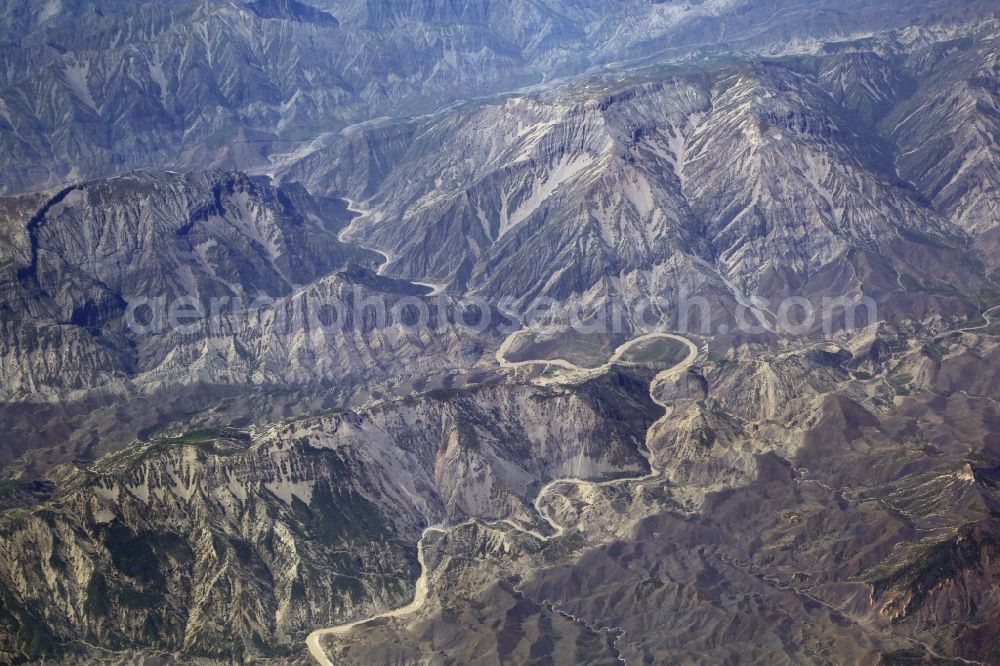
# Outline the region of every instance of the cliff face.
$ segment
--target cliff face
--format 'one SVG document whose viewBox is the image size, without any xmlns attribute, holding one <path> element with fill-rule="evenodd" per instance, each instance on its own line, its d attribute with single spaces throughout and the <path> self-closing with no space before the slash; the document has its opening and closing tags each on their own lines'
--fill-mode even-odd
<svg viewBox="0 0 1000 666">
<path fill-rule="evenodd" d="M 14 198 L 5 203 L 23 218 L 3 270 L 4 342 L 0 362 L 6 399 L 56 397 L 92 389 L 147 392 L 178 384 L 309 383 L 373 370 L 372 365 L 352 364 L 347 358 L 362 352 L 402 367 L 408 355 L 436 344 L 457 356 L 475 354 L 474 345 L 464 347 L 453 325 L 434 339 L 402 333 L 388 325 L 375 336 L 355 336 L 374 327 L 357 319 L 366 298 L 381 298 L 388 312 L 401 299 L 425 294 L 427 290 L 410 284 L 378 279 L 368 267 L 377 263 L 378 255 L 337 241 L 337 233 L 352 217 L 341 201 L 313 197 L 299 186 L 276 187 L 265 179 L 253 179 L 241 174 L 213 172 L 188 175 L 145 173 L 70 187 L 50 197 Z M 311 309 L 329 303 L 343 306 L 342 321 L 328 321 Z M 442 326 L 456 318 L 440 316 Z"/>
<path fill-rule="evenodd" d="M 944 318 L 968 316 L 975 308 L 946 297 L 947 283 L 977 295 L 989 289 L 982 266 L 959 259 L 969 252 L 989 266 L 993 217 L 979 196 L 945 205 L 927 179 L 905 172 L 913 153 L 896 139 L 932 102 L 934 80 L 944 77 L 961 88 L 969 73 L 962 68 L 995 38 L 988 30 L 967 47 L 954 51 L 932 76 L 914 63 L 942 44 L 892 38 L 828 46 L 829 50 L 780 61 L 697 66 L 670 75 L 595 76 L 423 117 L 356 128 L 315 149 L 280 173 L 317 191 L 348 192 L 372 211 L 369 220 L 350 236 L 391 256 L 387 271 L 497 300 L 543 297 L 586 304 L 595 315 L 611 299 L 633 300 L 653 295 L 670 303 L 671 313 L 687 293 L 716 298 L 777 300 L 795 294 L 817 302 L 827 295 L 862 294 L 876 300 L 889 320 L 921 308 Z M 971 162 L 947 165 L 921 156 L 988 197 L 991 176 L 978 169 L 990 160 L 955 148 Z M 907 140 L 917 154 L 944 140 L 931 121 Z M 969 121 L 978 142 L 996 147 L 988 126 Z M 900 126 L 887 119 L 914 107 L 916 97 L 927 102 Z M 989 116 L 987 105 L 964 104 Z"/>
<path fill-rule="evenodd" d="M 342 663 L 874 663 L 998 660 L 995 630 L 1000 460 L 997 169 L 998 24 L 990 3 L 829 1 L 707 0 L 702 2 L 294 0 L 126 2 L 0 2 L 0 155 L 0 293 L 0 662 L 301 662 L 311 650 Z M 874 303 L 854 329 L 825 300 Z M 538 297 L 549 308 L 528 332 L 513 315 Z M 781 320 L 791 302 L 819 310 L 811 326 Z M 679 336 L 651 336 L 623 351 L 651 322 Z M 308 644 L 311 632 L 376 617 Z M 695 321 L 681 321 L 685 298 L 697 297 Z M 764 325 L 747 331 L 748 309 Z"/>
<path fill-rule="evenodd" d="M 194 657 L 275 656 L 294 653 L 311 629 L 365 616 L 379 609 L 401 605 L 411 596 L 416 567 L 414 545 L 424 525 L 473 517 L 533 522 L 532 495 L 551 478 L 572 475 L 599 477 L 643 473 L 642 434 L 657 413 L 640 380 L 611 377 L 573 390 L 545 390 L 526 385 L 472 389 L 388 404 L 369 410 L 296 420 L 250 432 L 201 430 L 133 445 L 61 480 L 43 503 L 4 514 L 0 572 L 5 602 L 3 652 L 32 658 L 96 644 L 111 650 L 142 644 L 154 651 L 180 652 Z"/>
<path fill-rule="evenodd" d="M 792 17 L 767 0 L 723 0 L 682 5 L 631 0 L 621 3 L 563 1 L 457 2 L 330 0 L 322 2 L 225 0 L 96 4 L 85 0 L 55 0 L 43 3 L 7 0 L 0 5 L 0 18 L 8 30 L 0 58 L 0 144 L 7 159 L 0 169 L 0 191 L 13 193 L 145 167 L 197 169 L 268 164 L 269 156 L 285 152 L 323 132 L 381 116 L 433 110 L 452 102 L 578 73 L 592 66 L 651 56 L 680 57 L 706 47 L 764 52 L 801 40 L 917 25 L 931 16 L 972 18 L 990 11 L 989 3 L 958 6 L 929 0 L 904 12 L 893 2 L 814 2 Z"/>
<path fill-rule="evenodd" d="M 504 525 L 461 526 L 424 544 L 432 593 L 420 611 L 329 638 L 325 649 L 339 663 L 362 664 L 377 660 L 415 661 L 427 650 L 461 662 L 502 642 L 504 654 L 567 654 L 586 661 L 581 645 L 594 640 L 627 660 L 762 663 L 778 658 L 823 663 L 933 661 L 948 655 L 989 663 L 995 656 L 995 596 L 997 515 L 995 402 L 971 385 L 967 393 L 939 390 L 939 381 L 964 367 L 972 350 L 991 367 L 996 363 L 996 343 L 974 333 L 935 338 L 942 351 L 931 360 L 921 348 L 900 353 L 866 380 L 850 377 L 851 354 L 818 350 L 705 358 L 699 366 L 658 386 L 657 396 L 670 404 L 668 414 L 651 428 L 647 442 L 654 467 L 664 469 L 664 477 L 603 485 L 566 482 L 545 496 L 541 509 L 567 531 L 549 543 Z M 573 619 L 578 633 L 567 631 L 563 619 Z M 930 361 L 935 369 L 927 375 L 918 370 Z"/>
</svg>

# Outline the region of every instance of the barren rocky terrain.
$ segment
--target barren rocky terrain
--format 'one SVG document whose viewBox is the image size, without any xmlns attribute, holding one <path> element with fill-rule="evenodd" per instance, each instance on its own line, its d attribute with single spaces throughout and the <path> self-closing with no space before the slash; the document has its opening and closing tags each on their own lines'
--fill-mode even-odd
<svg viewBox="0 0 1000 666">
<path fill-rule="evenodd" d="M 0 663 L 671 664 L 1000 664 L 1000 206 L 1000 17 L 991 3 L 722 0 L 655 2 L 293 0 L 128 2 L 0 1 L 0 151 Z"/>
</svg>

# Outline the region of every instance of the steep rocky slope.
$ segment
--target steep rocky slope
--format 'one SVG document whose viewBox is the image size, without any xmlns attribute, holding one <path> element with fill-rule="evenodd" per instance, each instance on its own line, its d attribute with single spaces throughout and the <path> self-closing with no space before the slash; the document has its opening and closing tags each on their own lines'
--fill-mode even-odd
<svg viewBox="0 0 1000 666">
<path fill-rule="evenodd" d="M 26 193 L 0 199 L 0 662 L 304 663 L 310 656 L 342 663 L 996 663 L 1000 439 L 996 190 L 998 24 L 990 3 L 719 0 L 700 2 L 279 0 L 51 3 L 0 2 L 7 31 L 0 47 L 0 189 Z M 845 312 L 800 328 L 780 320 L 790 298 L 875 303 L 852 331 Z M 519 307 L 538 297 L 554 300 L 534 330 L 517 332 Z M 160 302 L 204 310 L 173 324 L 155 316 Z M 650 336 L 622 352 L 648 321 L 683 336 Z M 564 326 L 571 318 L 621 325 L 592 332 Z M 492 323 L 477 329 L 469 299 L 484 304 Z M 695 295 L 698 315 L 685 323 L 679 304 Z M 762 325 L 756 333 L 736 326 L 749 309 Z M 410 326 L 424 307 L 427 327 Z"/>
<path fill-rule="evenodd" d="M 356 338 L 376 328 L 361 308 L 366 297 L 380 293 L 390 314 L 395 301 L 427 294 L 426 288 L 379 278 L 367 267 L 377 263 L 377 255 L 337 241 L 336 233 L 351 217 L 341 201 L 313 198 L 300 187 L 276 188 L 264 180 L 216 172 L 196 175 L 140 174 L 71 187 L 43 200 L 23 226 L 4 270 L 4 390 L 8 397 L 43 395 L 129 382 L 148 388 L 168 382 L 243 382 L 257 373 L 259 382 L 276 381 L 279 375 L 288 383 L 319 380 L 329 371 L 320 361 L 302 367 L 300 357 L 322 348 L 333 357 L 338 346 L 355 351 L 360 343 L 372 354 L 401 353 L 401 345 L 458 344 L 455 337 L 422 338 L 420 331 L 409 334 L 389 320 L 377 334 Z M 309 306 L 342 306 L 342 319 L 328 321 Z M 29 200 L 15 198 L 4 203 L 12 209 L 24 208 Z M 442 314 L 429 327 L 454 325 Z M 337 373 L 346 370 L 336 361 Z"/>
<path fill-rule="evenodd" d="M 998 227 L 997 182 L 997 146 L 1000 139 L 1000 62 L 998 58 L 996 33 L 988 33 L 971 48 L 948 39 L 920 49 L 912 56 L 920 75 L 921 84 L 915 95 L 885 120 L 885 125 L 899 145 L 898 167 L 900 175 L 912 181 L 933 203 L 936 208 L 972 233 L 985 234 Z M 949 54 L 948 49 L 958 45 L 958 55 Z"/>
<path fill-rule="evenodd" d="M 962 4 L 929 0 L 903 13 L 894 2 L 816 2 L 792 12 L 771 0 L 713 0 L 689 3 L 528 1 L 320 0 L 193 0 L 96 3 L 89 0 L 5 0 L 0 6 L 4 34 L 0 59 L 0 144 L 7 158 L 0 170 L 0 192 L 20 192 L 70 180 L 106 176 L 136 167 L 245 167 L 290 150 L 324 132 L 383 115 L 434 109 L 459 99 L 500 91 L 580 72 L 591 66 L 649 56 L 682 55 L 701 48 L 771 51 L 808 39 L 917 24 L 930 16 L 967 19 L 993 11 L 989 3 Z"/>
<path fill-rule="evenodd" d="M 474 365 L 497 337 L 490 330 L 475 333 L 462 327 L 462 311 L 451 298 L 429 305 L 427 288 L 375 275 L 379 255 L 337 241 L 337 232 L 353 217 L 342 201 L 315 197 L 295 185 L 276 187 L 265 179 L 225 172 L 191 174 L 143 173 L 69 187 L 52 195 L 34 195 L 4 200 L 8 258 L 0 269 L 0 369 L 3 419 L 9 432 L 40 431 L 34 415 L 43 409 L 54 416 L 54 423 L 73 423 L 40 437 L 20 434 L 3 453 L 8 461 L 39 447 L 63 450 L 63 461 L 124 434 L 126 440 L 178 418 L 207 397 L 209 404 L 263 387 L 287 391 L 307 386 L 321 392 L 335 386 L 341 391 L 394 377 Z M 429 314 L 421 327 L 405 326 L 406 316 L 420 304 Z M 123 420 L 117 404 L 134 397 L 138 414 Z M 180 396 L 181 386 L 200 398 Z M 74 434 L 84 419 L 92 425 Z"/>
<path fill-rule="evenodd" d="M 654 296 L 668 304 L 672 325 L 683 294 L 715 299 L 764 302 L 795 295 L 815 300 L 849 294 L 877 300 L 886 319 L 907 318 L 917 307 L 947 319 L 970 317 L 979 307 L 955 297 L 964 293 L 976 301 L 990 289 L 984 266 L 958 258 L 977 254 L 963 220 L 896 175 L 894 140 L 876 124 L 908 90 L 900 53 L 882 58 L 880 43 L 866 51 L 826 54 L 764 62 L 700 66 L 683 73 L 584 78 L 567 85 L 399 122 L 386 121 L 351 130 L 290 165 L 282 173 L 318 191 L 347 192 L 373 212 L 350 236 L 389 255 L 387 272 L 446 285 L 448 289 L 521 302 L 540 296 L 583 303 L 595 317 L 608 302 Z M 861 100 L 859 89 L 874 89 L 883 85 L 889 98 Z M 952 56 L 961 61 L 989 45 L 990 38 Z"/>
<path fill-rule="evenodd" d="M 994 337 L 962 332 L 922 341 L 948 349 L 942 354 L 913 349 L 869 379 L 854 379 L 846 368 L 861 353 L 804 351 L 761 360 L 735 354 L 711 361 L 663 388 L 672 403 L 668 417 L 654 426 L 649 445 L 663 476 L 602 486 L 565 484 L 547 498 L 545 512 L 566 529 L 549 540 L 504 526 L 463 526 L 424 544 L 431 588 L 426 605 L 404 618 L 365 625 L 327 640 L 327 651 L 340 663 L 367 663 L 373 660 L 416 661 L 418 654 L 434 653 L 436 662 L 473 659 L 482 652 L 498 656 L 499 663 L 515 663 L 521 654 L 574 655 L 581 640 L 559 624 L 569 618 L 586 638 L 612 650 L 606 658 L 651 663 L 929 663 L 959 659 L 992 664 L 998 652 L 992 624 L 996 616 L 996 404 L 990 395 L 947 390 L 928 400 L 940 376 L 956 372 L 970 352 L 978 354 L 980 364 L 997 362 Z M 934 370 L 925 380 L 899 381 L 929 361 Z M 449 628 L 461 621 L 463 641 Z"/>
<path fill-rule="evenodd" d="M 5 612 L 2 650 L 8 655 L 84 654 L 89 643 L 112 649 L 135 645 L 197 657 L 275 656 L 297 652 L 305 634 L 316 626 L 363 616 L 376 608 L 401 604 L 412 591 L 416 538 L 425 524 L 470 518 L 534 520 L 531 495 L 550 478 L 568 475 L 599 477 L 632 474 L 647 468 L 641 453 L 642 433 L 656 415 L 642 382 L 627 376 L 612 376 L 574 390 L 540 389 L 522 385 L 475 389 L 382 404 L 371 409 L 284 422 L 257 431 L 195 431 L 138 445 L 65 477 L 51 499 L 28 509 L 14 509 L 3 516 L 2 579 Z"/>
</svg>

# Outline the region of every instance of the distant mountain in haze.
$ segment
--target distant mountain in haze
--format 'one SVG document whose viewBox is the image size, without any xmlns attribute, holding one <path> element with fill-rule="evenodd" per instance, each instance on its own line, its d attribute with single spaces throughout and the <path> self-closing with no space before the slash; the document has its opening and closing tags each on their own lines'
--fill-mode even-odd
<svg viewBox="0 0 1000 666">
<path fill-rule="evenodd" d="M 1000 164 L 1000 17 L 993 3 L 727 0 L 672 2 L 585 0 L 295 0 L 115 2 L 0 2 L 0 508 L 0 663 L 531 664 L 999 663 L 1000 497 Z"/>
</svg>

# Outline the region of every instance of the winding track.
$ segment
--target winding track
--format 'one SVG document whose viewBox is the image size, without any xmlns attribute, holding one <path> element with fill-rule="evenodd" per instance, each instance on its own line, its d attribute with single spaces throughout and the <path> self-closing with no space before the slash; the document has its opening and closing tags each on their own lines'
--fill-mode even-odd
<svg viewBox="0 0 1000 666">
<path fill-rule="evenodd" d="M 671 339 L 685 344 L 689 351 L 688 356 L 681 362 L 659 373 L 652 379 L 649 390 L 652 401 L 666 411 L 647 431 L 646 444 L 647 455 L 650 450 L 649 441 L 658 424 L 670 416 L 671 406 L 657 397 L 657 385 L 689 370 L 699 353 L 698 347 L 690 340 L 678 335 L 656 332 L 634 338 L 619 346 L 603 365 L 595 367 L 583 367 L 564 359 L 509 361 L 505 356 L 518 337 L 530 331 L 523 329 L 510 334 L 496 351 L 496 359 L 501 368 L 512 369 L 535 366 L 555 366 L 577 375 L 579 379 L 601 375 L 620 363 L 622 358 L 631 346 L 640 342 L 658 338 Z M 313 631 L 306 640 L 310 655 L 322 666 L 335 666 L 321 646 L 322 637 L 344 635 L 357 627 L 379 619 L 404 617 L 418 611 L 426 602 L 429 589 L 424 549 L 426 537 L 433 532 L 447 534 L 457 529 L 479 521 L 472 519 L 450 526 L 439 524 L 425 528 L 417 544 L 418 562 L 422 571 L 415 584 L 414 598 L 407 605 L 351 622 Z M 650 460 L 650 473 L 639 477 L 628 477 L 598 482 L 572 477 L 555 478 L 540 489 L 533 503 L 536 512 L 549 526 L 552 533 L 547 535 L 521 525 L 510 519 L 498 521 L 544 542 L 560 537 L 567 529 L 550 516 L 543 501 L 557 486 L 564 484 L 598 487 L 630 482 L 637 483 L 658 477 L 663 472 L 655 468 Z M 346 243 L 358 224 L 370 216 L 369 211 L 356 207 L 356 203 L 348 199 L 348 210 L 359 214 L 338 235 L 338 240 Z M 971 331 L 987 328 L 993 323 L 989 315 L 1000 308 L 995 306 L 983 312 L 985 324 L 958 330 Z M 768 327 L 766 318 L 753 304 L 742 301 L 734 289 L 734 295 Z M 380 276 L 392 259 L 386 252 L 368 248 L 384 257 L 384 261 L 376 270 Z M 443 285 L 413 282 L 432 289 L 431 297 L 442 293 Z M 961 660 L 966 663 L 980 663 Z"/>
<path fill-rule="evenodd" d="M 416 611 L 425 603 L 428 589 L 428 574 L 424 556 L 424 540 L 430 532 L 445 532 L 458 528 L 460 524 L 446 529 L 442 524 L 425 528 L 417 545 L 418 561 L 421 569 L 421 573 L 416 582 L 413 600 L 405 606 L 352 622 L 312 632 L 307 639 L 307 646 L 312 656 L 323 666 L 333 666 L 321 645 L 321 639 L 327 635 L 342 635 L 348 632 L 354 627 L 378 619 L 404 616 Z"/>
<path fill-rule="evenodd" d="M 1000 309 L 1000 305 L 996 305 L 982 312 L 981 316 L 984 318 L 984 323 L 980 325 L 966 328 L 956 329 L 963 332 L 965 332 L 985 329 L 991 326 L 993 322 L 990 314 L 996 310 Z"/>
<path fill-rule="evenodd" d="M 345 244 L 352 244 L 383 256 L 383 261 L 376 269 L 376 275 L 385 276 L 385 271 L 392 259 L 387 252 L 366 246 L 362 246 L 350 240 L 349 237 L 362 222 L 371 216 L 371 211 L 360 207 L 358 203 L 346 197 L 341 197 L 348 203 L 347 210 L 358 215 L 337 234 L 338 241 Z M 412 283 L 432 290 L 426 296 L 432 297 L 442 295 L 447 288 L 446 284 L 407 280 Z"/>
<path fill-rule="evenodd" d="M 391 261 L 391 257 L 386 252 L 368 247 L 364 247 L 353 242 L 348 238 L 354 231 L 361 221 L 370 217 L 370 210 L 358 208 L 357 203 L 350 199 L 342 197 L 347 203 L 347 211 L 358 214 L 338 234 L 337 238 L 339 242 L 346 244 L 353 244 L 380 255 L 384 258 L 383 262 L 376 268 L 376 274 L 382 276 L 384 270 Z"/>
<path fill-rule="evenodd" d="M 697 347 L 688 339 L 677 335 L 659 332 L 648 333 L 632 339 L 619 346 L 612 354 L 607 362 L 599 366 L 593 367 L 580 366 L 564 359 L 537 359 L 521 361 L 511 361 L 507 359 L 506 355 L 518 337 L 527 333 L 536 332 L 529 329 L 521 329 L 508 336 L 499 347 L 496 353 L 496 360 L 502 368 L 511 369 L 522 367 L 553 365 L 577 373 L 599 375 L 605 373 L 617 364 L 621 363 L 621 359 L 630 347 L 641 342 L 658 338 L 675 340 L 684 344 L 689 348 L 689 356 L 679 364 L 663 372 L 671 372 L 685 363 L 689 366 L 698 353 Z M 663 381 L 659 374 L 653 381 Z"/>
<path fill-rule="evenodd" d="M 646 450 L 649 451 L 649 441 L 656 426 L 671 414 L 669 405 L 658 398 L 656 389 L 659 384 L 689 370 L 699 353 L 698 347 L 690 340 L 681 336 L 665 333 L 650 333 L 630 340 L 617 348 L 605 364 L 596 368 L 583 368 L 564 360 L 555 361 L 541 360 L 510 362 L 506 360 L 505 355 L 516 336 L 524 332 L 520 330 L 510 335 L 499 348 L 496 357 L 502 368 L 513 368 L 534 365 L 557 365 L 571 371 L 596 375 L 607 371 L 618 363 L 631 346 L 643 341 L 659 338 L 671 339 L 685 344 L 688 348 L 688 356 L 681 362 L 659 373 L 652 379 L 649 389 L 652 401 L 666 410 L 663 416 L 651 425 L 646 434 Z M 352 622 L 314 631 L 307 637 L 307 645 L 310 653 L 321 666 L 334 666 L 321 645 L 323 637 L 344 635 L 356 627 L 378 619 L 408 616 L 418 610 L 426 603 L 428 591 L 428 572 L 425 560 L 424 548 L 426 536 L 434 531 L 445 534 L 478 521 L 471 519 L 452 526 L 436 525 L 425 528 L 416 546 L 421 572 L 416 582 L 413 600 L 407 605 Z M 533 505 L 539 515 L 551 528 L 553 534 L 545 535 L 524 527 L 511 520 L 499 521 L 543 541 L 549 541 L 562 535 L 566 528 L 551 517 L 545 509 L 542 500 L 552 489 L 561 484 L 572 484 L 596 487 L 629 482 L 640 482 L 658 477 L 661 473 L 649 460 L 650 473 L 639 477 L 629 477 L 599 482 L 590 481 L 573 477 L 554 479 L 541 488 L 534 501 Z M 350 226 L 341 233 L 345 236 Z"/>
</svg>

